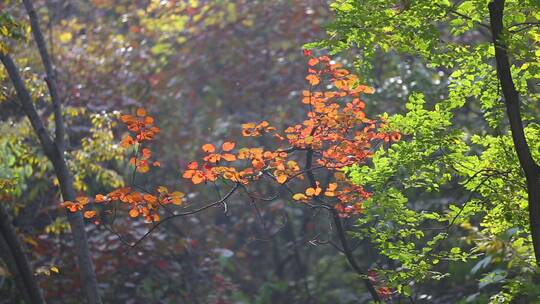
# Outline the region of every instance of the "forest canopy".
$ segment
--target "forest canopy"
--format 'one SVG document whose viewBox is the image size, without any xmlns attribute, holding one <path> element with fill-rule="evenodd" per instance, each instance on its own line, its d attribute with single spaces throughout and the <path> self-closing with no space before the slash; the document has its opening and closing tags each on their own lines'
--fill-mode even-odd
<svg viewBox="0 0 540 304">
<path fill-rule="evenodd" d="M 118 0 L 6 0 L 0 4 L 0 290 L 0 303 L 306 303 L 537 303 L 540 299 L 540 48 L 540 2 L 536 0 L 273 0 Z"/>
</svg>

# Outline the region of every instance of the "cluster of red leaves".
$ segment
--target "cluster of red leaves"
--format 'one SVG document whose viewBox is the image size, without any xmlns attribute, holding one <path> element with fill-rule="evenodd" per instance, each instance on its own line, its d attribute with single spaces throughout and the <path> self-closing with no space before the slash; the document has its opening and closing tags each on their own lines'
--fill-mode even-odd
<svg viewBox="0 0 540 304">
<path fill-rule="evenodd" d="M 235 144 L 227 142 L 222 145 L 222 150 L 226 151 L 225 146 L 230 145 L 231 149 L 228 149 L 226 154 L 216 154 L 214 146 L 210 144 L 203 145 L 203 151 L 209 154 L 203 158 L 205 162 L 201 165 L 194 161 L 189 163 L 187 169 L 183 174 L 183 177 L 191 180 L 195 185 L 204 182 L 214 182 L 220 177 L 233 182 L 245 185 L 260 178 L 262 174 L 272 168 L 278 182 L 285 183 L 288 174 L 292 174 L 299 171 L 299 166 L 295 161 L 287 160 L 288 153 L 283 151 L 266 151 L 262 148 L 243 148 L 238 150 L 236 154 L 231 151 Z M 223 166 L 223 161 L 228 162 L 240 161 L 245 163 L 243 170 L 233 166 Z M 222 156 L 227 154 L 227 158 Z M 210 151 L 207 147 L 211 147 Z"/>
<path fill-rule="evenodd" d="M 367 118 L 364 112 L 365 104 L 360 98 L 360 94 L 370 94 L 374 92 L 372 88 L 359 84 L 358 78 L 326 56 L 314 57 L 310 51 L 303 52 L 308 58 L 308 75 L 306 79 L 310 85 L 310 89 L 303 92 L 302 103 L 308 106 L 306 118 L 302 123 L 289 127 L 282 133 L 265 121 L 258 123 L 247 123 L 242 125 L 242 134 L 247 137 L 256 137 L 267 133 L 272 135 L 278 142 L 280 147 L 276 149 L 266 149 L 262 147 L 246 147 L 235 150 L 236 143 L 225 141 L 219 148 L 209 143 L 202 146 L 202 150 L 205 154 L 201 163 L 193 161 L 189 163 L 182 176 L 195 184 L 214 182 L 220 178 L 245 186 L 266 176 L 271 178 L 280 185 L 308 178 L 308 184 L 301 193 L 297 193 L 292 196 L 294 200 L 307 203 L 322 201 L 321 197 L 332 200 L 335 208 L 343 217 L 362 213 L 362 201 L 371 195 L 361 187 L 351 184 L 342 171 L 344 167 L 356 164 L 364 164 L 369 158 L 378 143 L 400 140 L 399 132 L 380 132 L 384 122 Z M 184 194 L 180 192 L 171 192 L 165 187 L 159 186 L 153 191 L 145 190 L 142 186 L 133 185 L 117 189 L 107 194 L 97 194 L 94 203 L 109 203 L 120 202 L 130 205 L 129 216 L 134 217 L 143 216 L 148 223 L 161 220 L 158 212 L 160 206 L 171 204 L 181 205 Z M 159 161 L 150 161 L 152 153 L 144 144 L 153 140 L 160 130 L 154 124 L 154 119 L 140 107 L 134 115 L 122 115 L 121 119 L 132 134 L 125 136 L 121 142 L 122 147 L 134 150 L 130 162 L 137 173 L 147 173 L 151 166 L 160 167 Z M 90 200 L 86 197 L 78 197 L 75 202 L 66 201 L 62 204 L 73 212 L 85 209 Z M 333 173 L 333 180 L 324 185 L 315 178 L 314 170 L 324 170 Z M 301 168 L 295 155 L 296 151 L 305 151 L 306 155 L 305 167 Z M 94 218 L 97 212 L 93 210 L 88 210 L 83 213 L 86 218 Z M 331 83 L 333 90 L 316 90 L 327 82 Z"/>
<path fill-rule="evenodd" d="M 136 116 L 128 115 L 122 115 L 120 118 L 122 122 L 126 124 L 128 130 L 135 134 L 133 138 L 132 135 L 126 135 L 122 140 L 121 145 L 127 148 L 137 143 L 141 144 L 147 141 L 153 140 L 155 136 L 160 132 L 160 129 L 154 125 L 154 121 L 153 117 L 147 115 L 146 110 L 142 108 L 138 108 L 136 112 Z"/>
<path fill-rule="evenodd" d="M 270 150 L 260 147 L 250 147 L 242 148 L 234 152 L 235 143 L 225 142 L 221 149 L 224 153 L 217 153 L 213 144 L 204 144 L 202 150 L 207 153 L 202 163 L 190 162 L 183 176 L 196 184 L 215 181 L 219 178 L 246 185 L 265 176 L 271 176 L 278 184 L 284 184 L 296 179 L 302 179 L 310 171 L 325 169 L 334 173 L 334 181 L 323 187 L 316 181 L 307 187 L 304 192 L 293 195 L 293 199 L 307 203 L 323 195 L 335 200 L 335 207 L 342 216 L 362 213 L 362 201 L 371 195 L 361 187 L 350 184 L 342 172 L 342 168 L 355 164 L 363 164 L 371 156 L 373 146 L 379 142 L 398 141 L 400 137 L 398 132 L 387 133 L 378 131 L 383 124 L 379 121 L 366 118 L 364 111 L 365 104 L 360 98 L 360 94 L 370 94 L 374 92 L 372 88 L 359 84 L 356 76 L 351 74 L 339 64 L 334 62 L 327 56 L 314 57 L 310 51 L 304 51 L 304 55 L 308 57 L 308 75 L 306 79 L 310 85 L 310 89 L 303 92 L 302 103 L 308 105 L 307 117 L 302 123 L 289 127 L 281 134 L 266 121 L 258 123 L 246 123 L 242 125 L 242 134 L 247 137 L 260 136 L 264 133 L 269 133 L 279 141 L 280 148 Z M 292 155 L 293 151 L 309 151 L 313 156 L 313 164 L 309 163 L 309 168 L 302 169 Z M 334 90 L 315 90 L 318 86 L 327 80 L 333 85 Z"/>
<path fill-rule="evenodd" d="M 118 202 L 127 205 L 129 209 L 129 216 L 133 218 L 142 216 L 146 222 L 156 222 L 160 220 L 160 216 L 158 212 L 161 207 L 168 204 L 181 205 L 183 201 L 184 193 L 177 191 L 170 192 L 165 186 L 159 186 L 152 192 L 134 184 L 133 185 L 116 189 L 106 194 L 98 194 L 93 198 L 82 196 L 77 197 L 74 202 L 68 201 L 63 202 L 62 206 L 66 207 L 71 212 L 81 211 L 87 208 L 90 202 L 101 204 L 110 204 Z M 155 135 L 159 133 L 160 129 L 154 125 L 154 119 L 146 113 L 144 109 L 138 108 L 135 116 L 129 115 L 123 115 L 119 118 L 127 127 L 131 134 L 125 135 L 121 141 L 121 146 L 133 152 L 129 162 L 136 172 L 141 173 L 147 173 L 151 165 L 158 168 L 161 164 L 157 161 L 150 162 L 152 151 L 144 145 L 153 140 Z M 84 217 L 89 219 L 95 218 L 97 214 L 97 210 L 85 210 L 83 213 Z M 100 223 L 97 219 L 95 223 Z"/>
<path fill-rule="evenodd" d="M 311 205 L 322 204 L 333 207 L 342 218 L 362 214 L 364 202 L 371 194 L 361 187 L 351 183 L 342 171 L 344 167 L 359 164 L 365 164 L 379 144 L 400 140 L 400 133 L 383 131 L 384 121 L 366 118 L 364 104 L 359 95 L 374 93 L 372 88 L 359 84 L 358 78 L 326 56 L 315 57 L 307 50 L 308 74 L 306 78 L 310 85 L 309 90 L 305 90 L 301 101 L 307 108 L 306 118 L 301 123 L 291 126 L 280 132 L 266 121 L 242 124 L 242 134 L 246 137 L 255 137 L 269 134 L 277 140 L 278 147 L 273 149 L 262 147 L 249 147 L 237 148 L 235 142 L 225 141 L 219 146 L 209 143 L 203 145 L 202 150 L 205 154 L 200 163 L 195 161 L 189 163 L 182 176 L 195 184 L 213 182 L 222 179 L 244 187 L 268 176 L 278 185 L 301 185 L 303 190 L 292 195 L 293 200 Z M 184 193 L 178 191 L 170 192 L 165 186 L 158 186 L 153 192 L 136 185 L 133 178 L 131 186 L 120 188 L 106 194 L 97 194 L 93 201 L 99 204 L 121 203 L 129 206 L 129 216 L 133 218 L 141 216 L 147 223 L 160 221 L 159 209 L 168 204 L 182 205 Z M 160 167 L 159 161 L 150 162 L 152 152 L 145 144 L 153 140 L 159 129 L 154 124 L 153 118 L 147 115 L 145 109 L 137 109 L 136 116 L 124 115 L 120 117 L 132 134 L 124 136 L 121 143 L 123 147 L 134 150 L 129 163 L 134 167 L 134 173 L 147 173 L 151 166 Z M 71 202 L 67 201 L 62 204 L 72 212 L 83 211 L 86 218 L 98 218 L 96 210 L 85 210 L 92 199 L 82 196 Z M 392 297 L 393 291 L 378 279 L 376 271 L 370 271 L 367 276 L 381 299 L 385 300 Z M 320 171 L 326 172 L 325 177 L 325 182 L 316 179 Z M 305 161 L 300 166 L 299 153 L 305 153 Z M 331 83 L 330 89 L 326 89 L 325 83 Z"/>
</svg>

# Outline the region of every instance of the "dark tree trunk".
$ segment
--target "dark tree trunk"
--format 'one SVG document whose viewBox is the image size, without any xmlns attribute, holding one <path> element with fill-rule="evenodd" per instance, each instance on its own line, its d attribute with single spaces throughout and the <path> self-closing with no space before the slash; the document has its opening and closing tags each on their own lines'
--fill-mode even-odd
<svg viewBox="0 0 540 304">
<path fill-rule="evenodd" d="M 11 274 L 14 278 L 17 287 L 26 303 L 31 304 L 40 304 L 45 303 L 36 279 L 34 275 L 31 267 L 25 254 L 21 243 L 15 231 L 8 213 L 4 207 L 0 205 L 0 256 L 5 262 Z"/>
<path fill-rule="evenodd" d="M 22 0 L 29 17 L 32 31 L 46 74 L 46 79 L 55 115 L 55 136 L 53 140 L 44 126 L 35 108 L 30 95 L 23 81 L 20 76 L 17 68 L 10 56 L 6 54 L 0 54 L 0 59 L 5 67 L 14 86 L 24 111 L 31 123 L 34 130 L 38 137 L 46 155 L 52 163 L 59 182 L 63 200 L 68 201 L 74 201 L 76 197 L 72 175 L 68 168 L 64 155 L 65 148 L 64 125 L 62 115 L 61 104 L 51 61 L 47 51 L 45 42 L 39 26 L 37 15 L 30 0 Z M 83 218 L 80 212 L 73 213 L 69 212 L 67 216 L 71 227 L 79 269 L 82 289 L 86 297 L 88 304 L 97 304 L 101 303 L 98 291 L 97 280 L 88 244 Z"/>
<path fill-rule="evenodd" d="M 495 52 L 495 57 L 498 76 L 503 94 L 514 145 L 519 161 L 521 167 L 524 172 L 527 182 L 529 210 L 530 228 L 537 265 L 540 266 L 540 168 L 533 158 L 525 137 L 523 125 L 520 110 L 520 96 L 516 89 L 512 78 L 508 53 L 506 44 L 503 39 L 504 26 L 503 23 L 503 17 L 505 0 L 495 0 L 488 5 L 490 17 L 490 25 Z"/>
</svg>

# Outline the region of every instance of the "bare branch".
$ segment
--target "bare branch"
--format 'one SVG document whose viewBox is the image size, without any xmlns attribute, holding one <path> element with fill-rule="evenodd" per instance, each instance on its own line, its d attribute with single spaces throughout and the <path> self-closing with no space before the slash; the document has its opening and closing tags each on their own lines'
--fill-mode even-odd
<svg viewBox="0 0 540 304">
<path fill-rule="evenodd" d="M 125 240 L 121 235 L 116 232 L 112 228 L 108 230 L 117 236 L 121 241 L 123 243 L 131 248 L 133 248 L 140 244 L 146 238 L 151 235 L 151 233 L 164 223 L 169 221 L 175 218 L 187 216 L 196 214 L 201 212 L 212 207 L 217 206 L 226 202 L 236 191 L 240 186 L 237 182 L 222 198 L 214 202 L 204 205 L 204 206 L 191 211 L 176 213 L 165 218 L 158 222 L 153 226 L 141 237 L 136 241 L 131 243 Z"/>
<path fill-rule="evenodd" d="M 55 118 L 55 142 L 61 155 L 65 150 L 65 140 L 64 138 L 65 134 L 60 97 L 59 97 L 55 75 L 50 57 L 48 53 L 45 40 L 39 26 L 39 21 L 31 0 L 23 0 L 25 8 L 29 17 L 33 36 L 39 51 L 40 57 L 45 69 L 46 77 L 45 79 L 48 87 L 52 102 Z"/>
</svg>

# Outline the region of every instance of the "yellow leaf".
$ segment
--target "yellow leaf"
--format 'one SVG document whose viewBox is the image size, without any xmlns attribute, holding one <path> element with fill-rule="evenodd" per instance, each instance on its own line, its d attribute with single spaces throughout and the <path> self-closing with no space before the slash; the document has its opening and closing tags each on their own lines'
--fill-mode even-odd
<svg viewBox="0 0 540 304">
<path fill-rule="evenodd" d="M 38 246 L 38 244 L 33 238 L 29 237 L 24 237 L 24 241 L 29 244 L 33 246 Z"/>
<path fill-rule="evenodd" d="M 316 196 L 320 194 L 322 190 L 320 187 L 314 188 L 310 187 L 306 189 L 306 195 L 309 196 Z"/>
<path fill-rule="evenodd" d="M 184 193 L 179 191 L 176 191 L 171 194 L 173 197 L 180 197 L 180 198 L 186 195 Z"/>
<path fill-rule="evenodd" d="M 72 39 L 72 34 L 69 32 L 64 32 L 59 35 L 59 40 L 63 43 L 67 43 L 71 41 Z"/>
<path fill-rule="evenodd" d="M 307 196 L 302 193 L 296 193 L 298 194 L 294 194 L 293 197 L 294 200 L 302 200 L 307 199 Z"/>
</svg>

